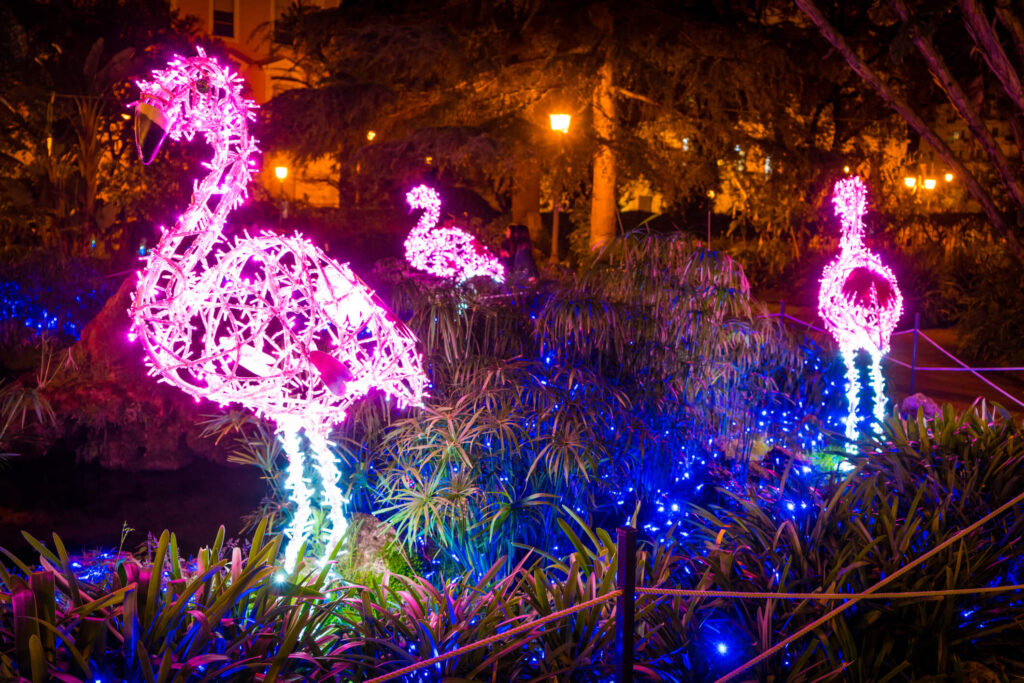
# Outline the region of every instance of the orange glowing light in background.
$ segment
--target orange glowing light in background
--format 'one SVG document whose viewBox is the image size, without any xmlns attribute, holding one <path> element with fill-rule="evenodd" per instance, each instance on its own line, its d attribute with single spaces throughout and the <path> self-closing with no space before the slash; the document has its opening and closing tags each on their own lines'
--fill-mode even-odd
<svg viewBox="0 0 1024 683">
<path fill-rule="evenodd" d="M 571 114 L 550 114 L 550 126 L 553 131 L 558 131 L 564 134 L 567 134 L 571 121 Z"/>
</svg>

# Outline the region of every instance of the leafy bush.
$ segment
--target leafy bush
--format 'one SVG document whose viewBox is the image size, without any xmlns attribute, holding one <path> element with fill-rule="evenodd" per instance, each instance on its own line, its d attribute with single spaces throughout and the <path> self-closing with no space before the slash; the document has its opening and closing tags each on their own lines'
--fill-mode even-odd
<svg viewBox="0 0 1024 683">
<path fill-rule="evenodd" d="M 0 568 L 0 678 L 42 681 L 51 676 L 70 681 L 103 678 L 148 681 L 193 680 L 363 680 L 495 635 L 587 600 L 598 599 L 595 605 L 538 627 L 500 637 L 485 647 L 429 667 L 424 679 L 528 681 L 566 676 L 563 680 L 607 679 L 614 667 L 614 600 L 599 600 L 615 589 L 616 546 L 606 532 L 587 530 L 582 541 L 565 521 L 560 522 L 576 547 L 565 561 L 536 559 L 501 578 L 497 564 L 475 581 L 466 576 L 436 586 L 423 578 L 384 575 L 364 586 L 333 582 L 328 567 L 299 573 L 282 582 L 275 571 L 279 540 L 265 541 L 266 521 L 259 524 L 248 550 L 224 547 L 223 533 L 191 563 L 180 560 L 174 535 L 163 532 L 150 562 L 106 556 L 97 571 L 68 556 L 59 538 L 54 537 L 55 552 L 27 536 L 41 556 L 38 571 L 8 553 L 14 571 Z M 637 597 L 638 659 L 642 666 L 671 658 L 686 633 L 685 612 L 669 610 L 664 597 Z M 662 585 L 675 572 L 680 559 L 658 546 L 637 552 L 638 579 L 652 586 Z"/>
<path fill-rule="evenodd" d="M 698 510 L 694 526 L 706 549 L 698 563 L 713 576 L 713 585 L 722 590 L 797 592 L 861 592 L 1021 493 L 1024 455 L 1020 428 L 1009 415 L 989 413 L 983 408 L 956 415 L 948 405 L 935 421 L 889 419 L 879 440 L 868 444 L 854 471 L 843 479 L 806 480 L 817 476 L 812 468 L 788 467 L 776 486 L 749 489 L 744 496 L 730 494 L 730 504 Z M 972 593 L 938 599 L 864 600 L 761 665 L 759 675 L 767 679 L 810 680 L 833 675 L 854 681 L 911 680 L 927 675 L 947 677 L 990 668 L 1014 679 L 1024 674 L 1024 659 L 1019 648 L 1024 612 L 1019 596 L 1009 593 Z M 1024 563 L 1014 547 L 1024 528 L 1024 519 L 1018 506 L 885 587 L 888 592 L 970 589 L 1018 583 Z M 722 601 L 714 605 L 736 625 L 740 640 L 754 651 L 762 651 L 816 619 L 836 605 L 820 601 Z"/>
<path fill-rule="evenodd" d="M 442 563 L 447 573 L 471 568 L 480 576 L 501 556 L 510 570 L 520 554 L 517 545 L 538 547 L 556 555 L 567 540 L 554 531 L 560 505 L 591 516 L 596 525 L 621 523 L 639 503 L 645 520 L 656 513 L 656 500 L 685 479 L 696 496 L 706 468 L 741 466 L 762 433 L 754 410 L 777 392 L 777 379 L 798 375 L 805 356 L 773 320 L 759 316 L 742 270 L 725 255 L 703 251 L 684 235 L 641 232 L 627 236 L 576 276 L 567 276 L 538 291 L 503 291 L 486 282 L 460 286 L 401 276 L 382 289 L 422 340 L 433 385 L 427 407 L 407 417 L 392 417 L 381 403 L 368 402 L 355 411 L 336 438 L 358 508 L 387 516 L 410 548 Z"/>
<path fill-rule="evenodd" d="M 27 343 L 43 334 L 48 334 L 64 342 L 76 340 L 84 327 L 100 310 L 119 282 L 104 277 L 96 261 L 83 258 L 62 259 L 43 251 L 34 251 L 16 262 L 0 265 L 0 347 L 9 348 Z"/>
</svg>

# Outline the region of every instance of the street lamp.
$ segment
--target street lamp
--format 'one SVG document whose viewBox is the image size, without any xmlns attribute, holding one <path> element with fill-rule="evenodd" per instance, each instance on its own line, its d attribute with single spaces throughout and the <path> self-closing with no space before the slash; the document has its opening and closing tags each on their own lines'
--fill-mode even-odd
<svg viewBox="0 0 1024 683">
<path fill-rule="evenodd" d="M 707 235 L 707 250 L 711 251 L 711 220 L 714 201 L 716 194 L 712 188 L 707 191 L 708 204 Z"/>
<path fill-rule="evenodd" d="M 954 176 L 952 173 L 948 172 L 944 175 L 944 180 L 947 182 L 952 182 L 953 178 L 954 180 Z"/>
<path fill-rule="evenodd" d="M 549 116 L 551 129 L 554 131 L 558 131 L 564 134 L 568 133 L 568 131 L 571 121 L 571 114 L 552 114 Z"/>
<path fill-rule="evenodd" d="M 923 185 L 926 190 L 934 190 L 936 186 L 936 180 L 933 178 L 927 178 L 923 180 Z"/>
<path fill-rule="evenodd" d="M 284 182 L 288 175 L 288 167 L 284 166 L 276 166 L 274 170 L 275 176 L 279 181 L 279 192 L 281 207 L 279 222 L 280 224 L 280 219 L 286 219 L 288 212 L 288 205 L 284 189 Z"/>
<path fill-rule="evenodd" d="M 904 183 L 906 187 L 912 189 L 916 186 L 917 178 L 908 176 L 904 178 Z"/>
<path fill-rule="evenodd" d="M 560 133 L 559 138 L 559 164 L 555 174 L 555 182 L 553 194 L 552 243 L 549 262 L 554 263 L 558 261 L 559 235 L 559 217 L 562 188 L 561 187 L 561 159 L 564 142 L 564 137 L 568 132 L 571 121 L 571 114 L 556 113 L 549 116 L 552 131 Z"/>
</svg>

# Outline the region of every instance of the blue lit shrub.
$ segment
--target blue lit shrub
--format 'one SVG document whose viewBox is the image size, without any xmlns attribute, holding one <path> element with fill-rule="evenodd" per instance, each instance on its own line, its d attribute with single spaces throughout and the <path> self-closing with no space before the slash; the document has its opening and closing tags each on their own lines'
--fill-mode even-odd
<svg viewBox="0 0 1024 683">
<path fill-rule="evenodd" d="M 639 507 L 640 524 L 657 536 L 682 519 L 688 503 L 716 500 L 718 488 L 743 475 L 756 444 L 777 438 L 791 426 L 775 415 L 767 425 L 761 412 L 775 405 L 792 405 L 784 419 L 801 419 L 817 430 L 830 370 L 755 306 L 741 268 L 723 254 L 702 251 L 685 236 L 639 233 L 628 236 L 579 274 L 538 292 L 505 292 L 487 283 L 462 287 L 399 276 L 388 289 L 392 303 L 422 338 L 432 382 L 427 408 L 396 420 L 372 400 L 356 411 L 338 435 L 357 508 L 387 517 L 409 545 L 436 556 L 449 570 L 466 569 L 482 572 L 503 555 L 511 565 L 524 545 L 559 556 L 567 544 L 553 521 L 571 509 L 599 526 L 620 525 Z M 800 434 L 818 446 L 824 442 L 810 427 Z"/>
<path fill-rule="evenodd" d="M 727 503 L 697 510 L 688 526 L 693 533 L 689 552 L 712 577 L 711 586 L 723 590 L 766 592 L 862 592 L 1024 491 L 1024 447 L 1019 426 L 1009 416 L 972 410 L 956 416 L 949 405 L 934 422 L 889 419 L 882 436 L 866 446 L 855 470 L 844 479 L 793 463 L 781 470 L 784 476 L 730 495 Z M 759 677 L 806 681 L 844 670 L 844 680 L 875 681 L 894 671 L 906 679 L 928 675 L 943 677 L 990 668 L 1014 679 L 1024 674 L 1024 658 L 1019 647 L 1024 609 L 1018 593 L 952 595 L 943 599 L 864 600 L 759 666 Z M 1024 527 L 1020 509 L 1013 509 L 885 587 L 886 592 L 967 589 L 1020 583 L 1024 576 L 1024 562 L 1015 547 Z M 715 614 L 732 622 L 734 638 L 758 651 L 765 650 L 836 606 L 822 601 L 723 600 L 715 606 Z"/>
<path fill-rule="evenodd" d="M 63 260 L 42 252 L 34 252 L 17 264 L 0 264 L 0 345 L 9 347 L 25 343 L 42 334 L 48 334 L 66 342 L 72 342 L 80 337 L 82 329 L 98 312 L 120 284 L 119 280 L 104 277 L 96 263 L 89 259 L 77 258 Z"/>
</svg>

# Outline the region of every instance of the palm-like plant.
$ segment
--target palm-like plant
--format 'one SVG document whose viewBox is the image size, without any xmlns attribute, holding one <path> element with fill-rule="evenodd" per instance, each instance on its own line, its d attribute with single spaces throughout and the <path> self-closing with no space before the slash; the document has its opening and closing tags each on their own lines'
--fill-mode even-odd
<svg viewBox="0 0 1024 683">
<path fill-rule="evenodd" d="M 421 542 L 442 547 L 462 565 L 484 572 L 499 556 L 514 564 L 517 544 L 553 549 L 567 540 L 555 532 L 553 505 L 568 504 L 576 512 L 619 521 L 632 502 L 648 498 L 700 458 L 719 456 L 726 450 L 740 462 L 749 452 L 753 411 L 775 388 L 775 377 L 800 366 L 799 350 L 773 321 L 759 316 L 741 268 L 726 256 L 703 251 L 685 236 L 641 232 L 622 239 L 578 275 L 549 284 L 545 292 L 506 294 L 490 289 L 396 280 L 388 290 L 392 306 L 409 319 L 423 341 L 432 378 L 431 397 L 426 410 L 390 422 L 382 432 L 347 426 L 342 433 L 354 441 L 363 436 L 358 458 L 380 474 L 377 509 L 390 518 L 411 545 Z"/>
</svg>

